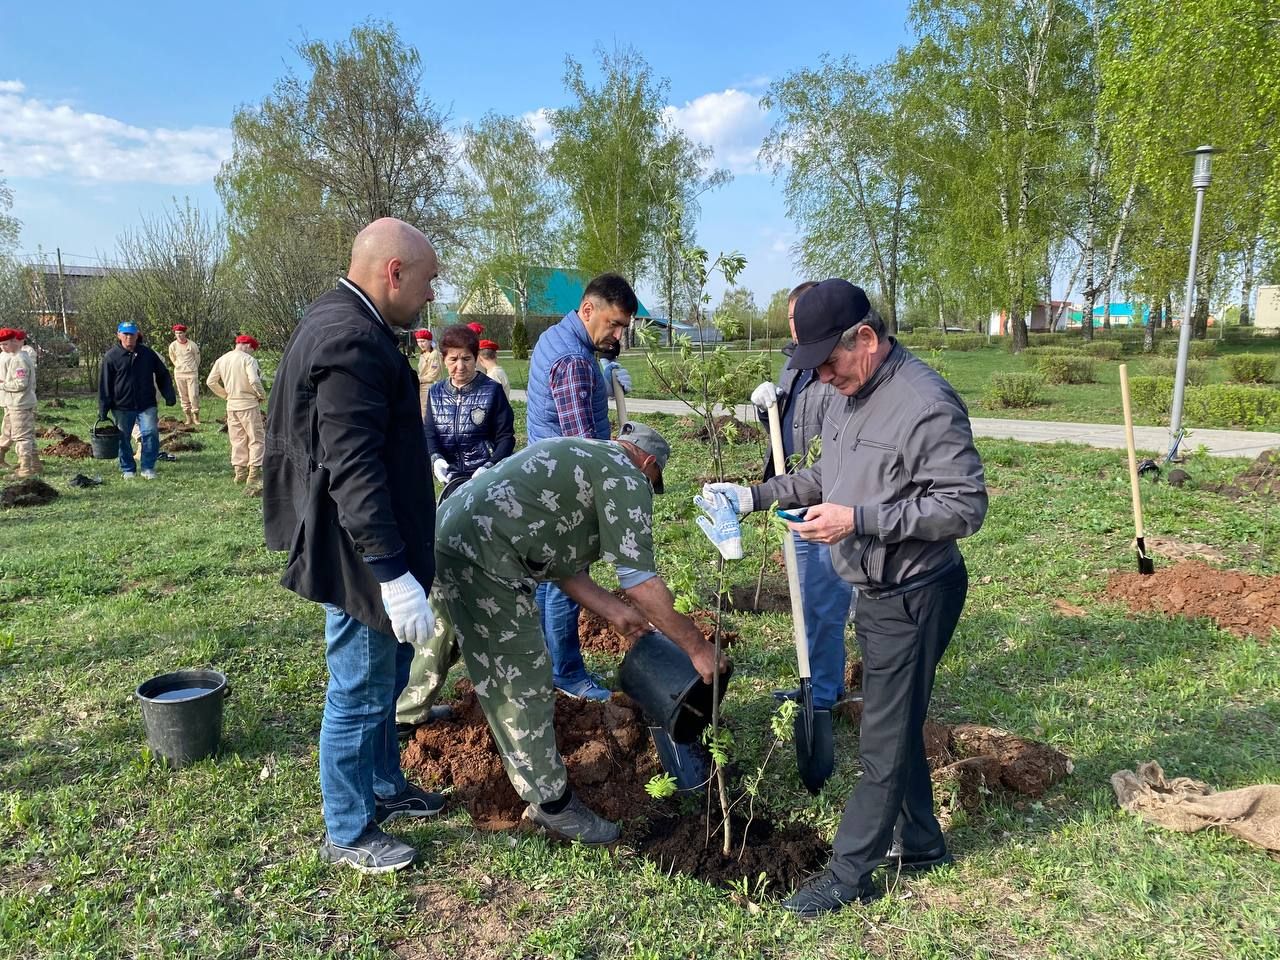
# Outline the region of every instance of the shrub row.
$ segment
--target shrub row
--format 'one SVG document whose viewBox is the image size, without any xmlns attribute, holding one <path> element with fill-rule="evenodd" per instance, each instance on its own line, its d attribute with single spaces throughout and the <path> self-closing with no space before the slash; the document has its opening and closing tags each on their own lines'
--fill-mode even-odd
<svg viewBox="0 0 1280 960">
<path fill-rule="evenodd" d="M 985 347 L 987 343 L 987 336 L 980 334 L 959 334 L 955 333 L 945 334 L 939 330 L 924 330 L 901 335 L 898 339 L 903 346 L 913 350 L 925 350 L 946 349 L 961 352 L 967 352 Z"/>
<path fill-rule="evenodd" d="M 1039 375 L 1028 373 L 997 373 L 992 376 L 983 397 L 983 404 L 990 408 L 1025 408 L 1035 406 L 1042 402 L 1040 390 L 1043 381 Z"/>
<path fill-rule="evenodd" d="M 1199 359 L 1213 357 L 1217 351 L 1217 341 L 1193 340 L 1189 344 L 1189 357 Z M 1158 347 L 1159 353 L 1166 356 L 1176 356 L 1179 348 L 1179 338 L 1175 336 L 1161 341 Z"/>
<path fill-rule="evenodd" d="M 1236 354 L 1224 357 L 1224 363 L 1230 380 L 1239 383 L 1267 383 L 1273 379 L 1277 361 L 1274 356 L 1255 354 Z"/>
<path fill-rule="evenodd" d="M 1269 388 L 1219 384 L 1202 386 L 1188 386 L 1184 402 L 1184 418 L 1191 423 L 1207 426 L 1237 426 L 1254 427 L 1274 424 L 1280 420 L 1280 392 Z M 1171 414 L 1174 377 L 1155 377 L 1143 376 L 1130 379 L 1131 397 L 1135 408 L 1150 417 L 1164 419 Z"/>
<path fill-rule="evenodd" d="M 1079 384 L 1096 382 L 1096 369 L 1094 359 L 1082 356 L 1042 356 L 1036 360 L 1036 370 L 1045 382 L 1056 384 Z"/>
<path fill-rule="evenodd" d="M 1171 378 L 1176 376 L 1177 357 L 1151 357 L 1144 361 L 1143 372 L 1149 376 Z M 1209 363 L 1202 361 L 1188 360 L 1187 373 L 1187 381 L 1188 385 L 1201 386 L 1207 384 L 1209 379 Z"/>
</svg>

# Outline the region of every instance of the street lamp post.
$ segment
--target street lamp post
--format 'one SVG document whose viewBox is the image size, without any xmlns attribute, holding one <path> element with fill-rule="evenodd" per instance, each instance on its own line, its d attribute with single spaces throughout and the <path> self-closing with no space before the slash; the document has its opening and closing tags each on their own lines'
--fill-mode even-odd
<svg viewBox="0 0 1280 960">
<path fill-rule="evenodd" d="M 1170 426 L 1170 449 L 1167 459 L 1171 460 L 1176 456 L 1182 433 L 1181 424 L 1187 367 L 1192 329 L 1193 301 L 1201 222 L 1205 193 L 1211 181 L 1212 156 L 1215 151 L 1211 145 L 1201 145 L 1192 152 L 1194 159 L 1192 185 L 1196 192 L 1196 199 L 1189 267 L 1184 303 L 1184 315 L 1180 332 Z"/>
</svg>

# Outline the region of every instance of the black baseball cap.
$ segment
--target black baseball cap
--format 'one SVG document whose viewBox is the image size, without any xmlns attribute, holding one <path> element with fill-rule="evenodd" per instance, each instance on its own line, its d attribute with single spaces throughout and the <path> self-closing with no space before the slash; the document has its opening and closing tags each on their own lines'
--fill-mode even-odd
<svg viewBox="0 0 1280 960">
<path fill-rule="evenodd" d="M 827 361 L 844 331 L 864 323 L 870 324 L 882 337 L 885 333 L 883 323 L 875 312 L 871 310 L 869 299 L 863 289 L 839 277 L 822 281 L 802 294 L 795 304 L 794 317 L 796 348 L 789 363 L 790 368 L 802 370 L 813 369 Z"/>
</svg>

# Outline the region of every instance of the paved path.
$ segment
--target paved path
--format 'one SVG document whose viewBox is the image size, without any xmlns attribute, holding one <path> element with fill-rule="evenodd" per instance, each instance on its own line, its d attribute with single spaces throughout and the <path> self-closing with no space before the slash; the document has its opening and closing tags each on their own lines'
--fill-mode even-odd
<svg viewBox="0 0 1280 960">
<path fill-rule="evenodd" d="M 976 436 L 997 439 L 1009 439 L 1040 443 L 1067 442 L 1099 448 L 1123 449 L 1126 445 L 1123 425 L 1091 424 L 1041 421 L 974 418 L 972 424 Z M 1193 452 L 1203 444 L 1212 456 L 1254 458 L 1264 450 L 1280 448 L 1280 434 L 1249 431 L 1193 429 L 1182 443 L 1183 452 Z M 1167 452 L 1169 439 L 1167 427 L 1135 427 L 1135 441 L 1139 450 L 1161 454 Z M 640 413 L 689 414 L 689 407 L 680 401 L 635 399 L 628 398 L 627 410 Z M 733 412 L 738 419 L 754 423 L 757 417 L 749 404 L 736 406 Z M 511 400 L 525 401 L 525 391 L 512 390 Z"/>
</svg>

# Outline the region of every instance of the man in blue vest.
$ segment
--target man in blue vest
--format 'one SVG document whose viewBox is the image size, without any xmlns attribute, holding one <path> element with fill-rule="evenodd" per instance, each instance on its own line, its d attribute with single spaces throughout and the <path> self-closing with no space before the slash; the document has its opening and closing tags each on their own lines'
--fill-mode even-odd
<svg viewBox="0 0 1280 960">
<path fill-rule="evenodd" d="M 638 308 L 638 300 L 628 281 L 617 274 L 603 274 L 589 281 L 578 307 L 539 337 L 532 355 L 528 376 L 527 407 L 527 439 L 529 444 L 552 437 L 578 437 L 600 440 L 610 439 L 608 405 L 614 374 L 626 393 L 632 384 L 626 371 L 613 360 L 601 368 L 595 353 L 615 350 Z M 539 585 L 536 595 L 553 669 L 553 685 L 564 694 L 579 699 L 607 700 L 611 693 L 586 668 L 580 652 L 578 633 L 579 606 L 551 582 Z"/>
</svg>

